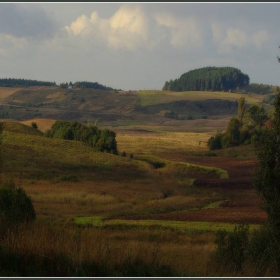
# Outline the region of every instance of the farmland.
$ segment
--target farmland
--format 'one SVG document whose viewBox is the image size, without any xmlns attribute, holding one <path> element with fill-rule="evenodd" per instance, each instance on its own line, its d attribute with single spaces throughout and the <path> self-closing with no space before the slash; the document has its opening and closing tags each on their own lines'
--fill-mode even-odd
<svg viewBox="0 0 280 280">
<path fill-rule="evenodd" d="M 0 276 L 230 276 L 227 271 L 218 272 L 210 265 L 211 257 L 215 249 L 215 234 L 220 228 L 232 232 L 236 225 L 247 223 L 251 232 L 266 223 L 266 213 L 260 207 L 261 200 L 252 185 L 256 156 L 252 145 L 233 147 L 210 154 L 207 145 L 208 140 L 217 130 L 224 129 L 233 114 L 209 114 L 207 119 L 181 120 L 167 119 L 158 108 L 163 111 L 165 105 L 171 102 L 184 101 L 200 102 L 207 99 L 236 101 L 243 95 L 233 93 L 203 92 L 175 93 L 150 91 L 107 93 L 76 90 L 65 90 L 41 87 L 37 90 L 21 89 L 3 96 L 2 106 L 22 106 L 17 108 L 19 118 L 5 119 L 1 145 L 3 162 L 1 181 L 14 180 L 17 186 L 21 186 L 31 198 L 37 215 L 36 220 L 32 225 L 21 227 L 19 231 L 3 237 L 0 245 L 7 249 L 6 256 L 1 250 L 0 255 L 8 261 L 0 270 Z M 58 119 L 75 119 L 91 125 L 97 119 L 99 127 L 113 129 L 116 133 L 119 155 L 100 152 L 83 143 L 69 140 L 47 138 L 42 135 Z M 252 95 L 245 99 L 250 104 L 260 104 L 262 96 Z M 238 276 L 255 276 L 251 267 L 246 267 Z M 143 111 L 143 107 L 160 106 L 150 111 Z M 15 263 L 24 256 L 24 260 L 20 266 Z M 37 124 L 38 130 L 31 127 L 32 121 Z M 30 113 L 30 118 L 24 118 L 23 112 Z M 193 110 L 192 114 L 205 113 Z M 32 261 L 33 267 L 27 266 Z M 35 117 L 34 113 L 43 115 Z"/>
</svg>

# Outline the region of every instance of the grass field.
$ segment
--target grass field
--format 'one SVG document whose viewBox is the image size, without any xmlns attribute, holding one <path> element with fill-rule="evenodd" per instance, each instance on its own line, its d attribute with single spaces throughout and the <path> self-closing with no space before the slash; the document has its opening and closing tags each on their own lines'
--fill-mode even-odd
<svg viewBox="0 0 280 280">
<path fill-rule="evenodd" d="M 220 92 L 209 92 L 197 91 L 175 92 L 166 91 L 146 90 L 141 90 L 137 92 L 137 93 L 140 98 L 141 105 L 144 106 L 151 105 L 155 105 L 161 103 L 168 103 L 174 101 L 184 100 L 199 101 L 209 99 L 218 99 L 225 100 L 238 101 L 242 96 L 246 98 L 246 102 L 250 104 L 258 104 L 260 101 L 260 95 L 253 96 L 255 95 L 250 95 L 250 96 L 238 93 Z"/>
<path fill-rule="evenodd" d="M 220 228 L 231 232 L 237 224 L 247 222 L 250 226 L 251 232 L 261 226 L 266 220 L 265 212 L 259 208 L 260 199 L 252 187 L 252 179 L 255 162 L 253 146 L 237 147 L 218 152 L 213 156 L 208 155 L 207 140 L 216 133 L 218 127 L 224 127 L 229 116 L 219 119 L 186 121 L 166 120 L 159 116 L 148 118 L 142 116 L 140 120 L 115 121 L 115 128 L 111 121 L 101 122 L 100 127 L 108 127 L 116 131 L 119 155 L 98 152 L 91 147 L 79 142 L 56 139 L 44 138 L 42 133 L 54 123 L 54 119 L 33 118 L 19 122 L 5 122 L 2 137 L 2 150 L 3 164 L 1 172 L 1 180 L 13 179 L 17 186 L 22 186 L 32 200 L 37 216 L 35 223 L 10 234 L 1 236 L 0 261 L 5 260 L 0 267 L 0 276 L 76 276 L 80 277 L 99 276 L 195 276 L 206 277 L 229 276 L 225 271 L 223 275 L 218 274 L 210 264 L 212 254 L 215 250 L 215 234 Z M 206 93 L 190 93 L 187 97 L 182 93 L 173 93 L 168 96 L 161 92 L 142 91 L 138 93 L 143 106 L 177 100 L 184 98 L 206 98 Z M 59 99 L 62 95 L 49 91 L 48 100 Z M 125 114 L 131 114 L 132 110 L 128 103 L 120 110 Z M 254 276 L 254 272 L 247 268 L 240 276 Z M 31 128 L 31 122 L 36 122 L 38 130 Z M 257 103 L 257 99 L 251 96 L 248 102 Z M 220 93 L 219 98 L 226 98 L 227 93 Z M 119 93 L 121 102 L 126 93 Z M 232 94 L 233 101 L 239 98 L 236 94 Z M 213 98 L 218 97 L 218 93 L 210 93 Z M 131 100 L 135 98 L 135 93 L 130 93 Z M 90 102 L 82 108 L 90 108 Z"/>
</svg>

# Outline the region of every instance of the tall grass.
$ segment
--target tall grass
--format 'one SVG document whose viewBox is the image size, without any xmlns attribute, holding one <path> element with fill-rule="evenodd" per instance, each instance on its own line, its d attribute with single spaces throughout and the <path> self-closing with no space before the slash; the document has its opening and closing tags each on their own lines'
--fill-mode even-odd
<svg viewBox="0 0 280 280">
<path fill-rule="evenodd" d="M 2 239 L 0 257 L 1 267 L 0 276 L 181 276 L 206 275 L 208 258 L 213 251 L 213 234 L 206 234 L 185 234 L 168 231 L 163 231 L 145 229 L 119 230 L 85 228 L 81 229 L 73 228 L 59 228 L 52 226 L 34 225 L 30 227 L 23 227 L 17 232 L 11 232 Z"/>
</svg>

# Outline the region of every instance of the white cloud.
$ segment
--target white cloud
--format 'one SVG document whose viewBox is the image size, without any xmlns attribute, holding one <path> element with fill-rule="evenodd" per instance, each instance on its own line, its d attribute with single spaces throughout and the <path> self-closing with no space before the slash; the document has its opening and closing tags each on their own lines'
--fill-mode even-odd
<svg viewBox="0 0 280 280">
<path fill-rule="evenodd" d="M 70 35 L 76 36 L 80 34 L 84 31 L 87 31 L 87 29 L 92 28 L 90 27 L 98 22 L 98 16 L 97 12 L 93 12 L 90 18 L 84 15 L 82 15 L 79 17 L 73 22 L 72 22 L 70 26 L 66 26 L 65 29 Z"/>
<path fill-rule="evenodd" d="M 136 50 L 141 47 L 150 48 L 154 46 L 154 40 L 151 39 L 149 27 L 149 20 L 144 11 L 140 6 L 123 5 L 111 18 L 107 19 L 99 18 L 97 12 L 93 12 L 90 18 L 84 15 L 82 15 L 69 25 L 64 28 L 69 34 L 74 36 L 83 35 L 90 37 L 94 40 L 97 39 L 101 41 L 111 48 L 120 49 Z"/>
<path fill-rule="evenodd" d="M 173 15 L 166 13 L 155 14 L 155 18 L 158 24 L 166 27 L 171 35 L 170 43 L 176 48 L 186 48 L 188 49 L 197 47 L 202 45 L 203 41 L 203 33 L 201 28 L 197 20 L 193 18 L 178 18 Z"/>
<path fill-rule="evenodd" d="M 203 44 L 203 31 L 198 21 L 194 17 L 182 18 L 178 18 L 167 12 L 156 13 L 153 15 L 145 10 L 139 5 L 124 4 L 117 10 L 115 14 L 108 19 L 100 18 L 96 12 L 92 13 L 90 18 L 84 15 L 79 16 L 74 22 L 64 28 L 70 36 L 77 36 L 92 37 L 92 39 L 107 45 L 110 48 L 117 49 L 136 50 L 140 48 L 153 49 L 156 45 L 166 41 L 175 48 L 190 49 L 196 49 Z"/>
<path fill-rule="evenodd" d="M 150 40 L 149 32 L 149 28 L 148 19 L 143 10 L 138 6 L 133 7 L 131 6 L 124 5 L 110 18 L 109 22 L 110 30 L 107 38 L 109 46 L 115 48 L 126 48 L 132 50 L 137 48 L 137 46 L 144 46 L 149 47 L 149 38 Z M 152 39 L 151 41 L 152 45 L 153 45 Z"/>
<path fill-rule="evenodd" d="M 214 42 L 218 47 L 218 52 L 223 53 L 227 53 L 231 52 L 233 47 L 242 48 L 254 46 L 257 50 L 261 50 L 263 45 L 268 39 L 268 34 L 266 30 L 257 31 L 253 33 L 252 30 L 242 30 L 239 28 L 225 27 L 221 24 L 215 23 L 211 24 L 212 33 L 212 37 Z"/>
</svg>

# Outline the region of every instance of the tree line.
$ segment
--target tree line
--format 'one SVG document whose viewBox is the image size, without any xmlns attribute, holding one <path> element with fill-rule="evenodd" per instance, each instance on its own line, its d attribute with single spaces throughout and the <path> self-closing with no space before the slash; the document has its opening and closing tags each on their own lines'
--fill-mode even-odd
<svg viewBox="0 0 280 280">
<path fill-rule="evenodd" d="M 239 69 L 231 67 L 206 67 L 198 69 L 192 70 L 181 75 L 182 76 L 178 79 L 166 81 L 164 86 L 163 86 L 162 90 L 179 91 L 225 91 L 234 90 L 238 87 L 243 87 L 250 84 L 250 80 L 249 76 L 241 72 Z"/>
<path fill-rule="evenodd" d="M 83 142 L 91 146 L 96 148 L 100 151 L 107 152 L 115 154 L 118 154 L 116 137 L 116 133 L 108 129 L 104 129 L 102 130 L 95 126 L 90 125 L 86 126 L 76 121 L 69 122 L 67 121 L 56 121 L 51 128 L 45 132 L 44 136 L 46 137 L 63 139 L 70 140 L 74 140 Z"/>
<path fill-rule="evenodd" d="M 0 86 L 3 87 L 18 87 L 35 86 L 56 86 L 56 83 L 54 82 L 41 81 L 33 80 L 22 79 L 10 78 L 3 78 L 5 79 L 0 79 Z"/>
<path fill-rule="evenodd" d="M 91 82 L 83 81 L 81 82 L 76 82 L 73 84 L 72 82 L 68 83 L 61 83 L 60 86 L 62 88 L 83 88 L 94 89 L 98 89 L 110 91 L 117 91 L 122 89 L 118 89 L 118 90 L 111 87 L 108 87 L 98 83 L 99 82 Z"/>
<path fill-rule="evenodd" d="M 18 87 L 39 86 L 59 86 L 54 82 L 43 81 L 33 80 L 24 79 L 8 78 L 3 78 L 1 79 L 0 80 L 0 87 Z M 114 88 L 105 86 L 97 82 L 93 82 L 81 81 L 83 82 L 78 81 L 73 84 L 72 82 L 60 83 L 60 88 L 83 88 L 98 89 L 112 91 L 117 91 Z"/>
</svg>

